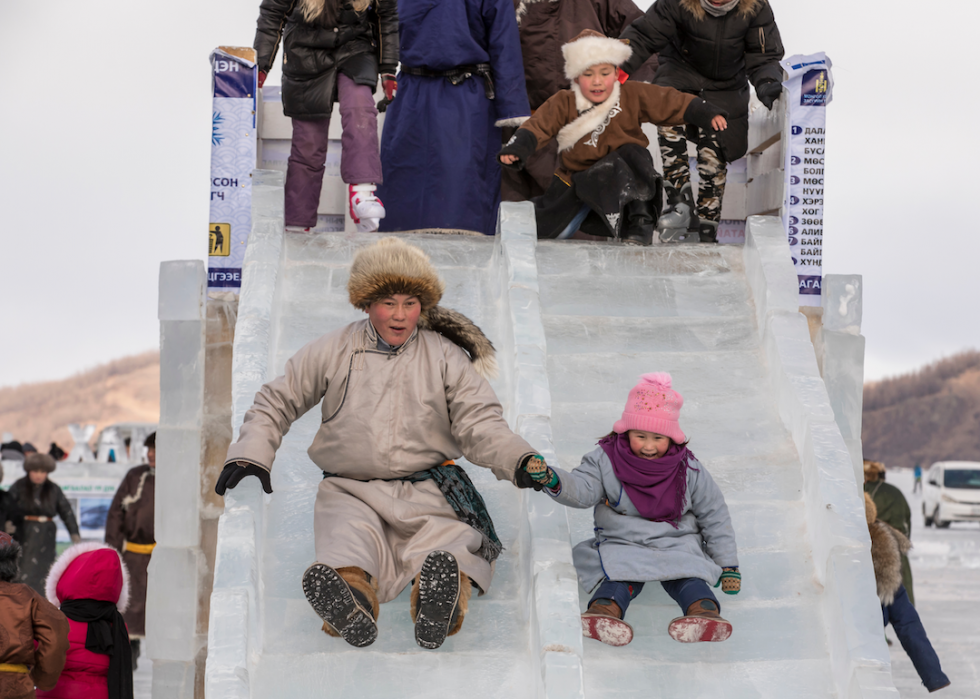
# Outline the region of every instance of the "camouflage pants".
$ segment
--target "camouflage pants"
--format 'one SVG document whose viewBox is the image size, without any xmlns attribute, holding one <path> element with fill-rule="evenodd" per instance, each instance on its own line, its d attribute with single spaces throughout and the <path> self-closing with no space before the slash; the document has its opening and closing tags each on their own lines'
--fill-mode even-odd
<svg viewBox="0 0 980 699">
<path fill-rule="evenodd" d="M 721 220 L 721 207 L 726 183 L 727 165 L 720 155 L 720 149 L 715 135 L 696 127 L 690 127 L 697 130 L 697 166 L 700 182 L 697 194 L 697 214 L 700 219 L 717 222 Z M 687 151 L 687 126 L 666 127 L 658 127 L 659 145 L 663 161 L 665 185 L 678 191 L 686 184 L 690 182 L 690 175 Z"/>
</svg>

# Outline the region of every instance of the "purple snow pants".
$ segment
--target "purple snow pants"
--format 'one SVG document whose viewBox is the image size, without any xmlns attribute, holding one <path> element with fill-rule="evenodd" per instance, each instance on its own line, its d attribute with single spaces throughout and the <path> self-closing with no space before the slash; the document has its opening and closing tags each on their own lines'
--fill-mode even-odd
<svg viewBox="0 0 980 699">
<path fill-rule="evenodd" d="M 347 184 L 382 183 L 382 176 L 377 129 L 377 112 L 370 88 L 356 83 L 341 72 L 338 76 L 338 99 L 342 125 L 340 178 Z M 317 221 L 317 210 L 321 191 L 328 145 L 329 118 L 315 121 L 292 120 L 293 131 L 285 184 L 285 226 L 315 227 Z"/>
</svg>

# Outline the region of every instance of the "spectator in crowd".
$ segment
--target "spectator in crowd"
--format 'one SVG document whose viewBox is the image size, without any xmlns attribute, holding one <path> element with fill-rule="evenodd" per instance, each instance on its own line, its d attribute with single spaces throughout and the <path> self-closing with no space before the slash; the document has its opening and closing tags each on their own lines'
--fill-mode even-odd
<svg viewBox="0 0 980 699">
<path fill-rule="evenodd" d="M 125 621 L 120 612 L 125 610 L 129 597 L 128 574 L 117 551 L 99 542 L 86 542 L 69 548 L 56 560 L 46 581 L 46 597 L 51 604 L 58 605 L 67 618 L 69 626 L 67 659 L 57 684 L 52 690 L 37 693 L 39 699 L 133 699 L 133 671 Z"/>
<path fill-rule="evenodd" d="M 61 461 L 67 457 L 67 452 L 54 442 L 52 442 L 49 449 L 48 454 L 56 461 Z"/>
<path fill-rule="evenodd" d="M 279 46 L 283 42 L 282 104 L 285 115 L 292 118 L 292 142 L 285 182 L 285 222 L 287 230 L 308 231 L 315 227 L 329 140 L 329 125 L 334 102 L 338 100 L 342 124 L 340 176 L 348 186 L 350 214 L 360 231 L 377 230 L 379 220 L 387 214 L 385 208 L 374 192 L 383 179 L 379 156 L 377 114 L 373 98 L 380 72 L 386 97 L 393 98 L 396 87 L 394 73 L 399 60 L 397 0 L 262 0 L 254 44 L 257 54 L 259 88 L 273 65 Z"/>
<path fill-rule="evenodd" d="M 25 456 L 25 460 L 29 455 L 38 453 L 37 449 L 33 444 L 29 442 L 25 442 L 23 445 L 23 452 Z"/>
<path fill-rule="evenodd" d="M 429 2 L 401 1 L 399 9 L 401 57 L 399 98 L 387 109 L 380 152 L 386 183 L 378 190 L 389 212 L 381 224 L 381 231 L 443 230 L 494 234 L 500 200 L 501 169 L 495 157 L 501 143 L 501 127 L 517 125 L 530 114 L 525 87 L 519 39 L 512 0 L 433 0 Z"/>
<path fill-rule="evenodd" d="M 939 659 L 929 640 L 919 617 L 902 583 L 902 569 L 901 560 L 911 547 L 911 542 L 899 531 L 877 517 L 876 507 L 869 494 L 865 493 L 866 516 L 871 538 L 871 552 L 876 581 L 876 586 L 882 609 L 884 625 L 891 624 L 900 642 L 913 664 L 923 684 L 930 693 L 951 685 L 949 679 L 942 671 Z"/>
<path fill-rule="evenodd" d="M 14 533 L 13 524 L 10 520 L 13 513 L 13 506 L 11 498 L 9 494 L 6 490 L 0 489 L 0 532 L 5 532 L 9 534 Z M 3 479 L 3 467 L 0 463 L 0 483 Z"/>
<path fill-rule="evenodd" d="M 609 37 L 618 37 L 630 23 L 644 14 L 631 0 L 514 0 L 529 104 L 532 113 L 558 91 L 571 88 L 565 73 L 561 47 L 588 28 Z M 503 201 L 524 201 L 544 194 L 551 184 L 555 172 L 560 165 L 556 140 L 551 140 L 529 158 L 523 169 L 503 168 L 501 193 Z M 631 78 L 649 82 L 656 71 L 657 59 L 654 54 Z M 503 141 L 509 141 L 515 130 L 513 126 L 503 129 Z"/>
<path fill-rule="evenodd" d="M 462 628 L 473 586 L 484 593 L 489 587 L 502 546 L 480 493 L 454 460 L 463 455 L 476 466 L 492 469 L 497 478 L 513 481 L 519 465 L 537 457 L 527 442 L 509 429 L 493 389 L 481 373 L 495 372 L 494 348 L 476 325 L 458 312 L 438 306 L 445 284 L 421 248 L 388 236 L 356 253 L 347 283 L 351 303 L 369 316 L 308 343 L 286 362 L 285 374 L 265 384 L 257 393 L 215 486 L 220 496 L 247 476 L 258 477 L 266 493 L 272 493 L 271 468 L 284 434 L 305 413 L 322 402 L 323 419 L 308 453 L 324 476 L 318 484 L 313 523 L 316 562 L 303 574 L 302 585 L 308 601 L 323 621 L 322 630 L 360 648 L 376 641 L 379 605 L 395 598 L 411 584 L 410 609 L 417 644 L 433 650 Z"/>
<path fill-rule="evenodd" d="M 649 142 L 641 127 L 643 123 L 666 124 L 694 123 L 707 129 L 725 129 L 726 121 L 720 110 L 704 100 L 673 89 L 631 81 L 621 85 L 617 77 L 617 66 L 631 55 L 627 44 L 587 29 L 562 48 L 566 74 L 573 82 L 572 89 L 556 93 L 520 128 L 500 152 L 500 162 L 509 167 L 522 168 L 532 154 L 552 139 L 557 140 L 561 161 L 546 195 L 534 199 L 538 238 L 566 237 L 580 228 L 584 233 L 617 237 L 627 242 L 651 245 L 662 199 L 661 181 L 648 148 Z"/>
<path fill-rule="evenodd" d="M 26 457 L 21 443 L 13 439 L 12 441 L 4 443 L 0 446 L 0 460 L 15 461 L 24 461 Z"/>
<path fill-rule="evenodd" d="M 742 157 L 748 148 L 749 80 L 754 85 L 758 98 L 769 109 L 781 93 L 783 45 L 768 0 L 656 0 L 643 17 L 633 22 L 620 37 L 630 42 L 634 53 L 622 68 L 631 74 L 653 53 L 659 54 L 659 66 L 653 83 L 701 96 L 727 112 L 730 127 L 723 132 L 682 126 L 665 126 L 658 129 L 666 186 L 668 208 L 658 225 L 662 242 L 716 242 L 727 173 L 727 164 Z M 700 184 L 696 199 L 691 187 L 687 150 L 688 139 L 696 143 Z"/>
<path fill-rule="evenodd" d="M 914 467 L 914 477 L 913 494 L 922 491 L 922 469 L 920 464 L 916 463 Z"/>
<path fill-rule="evenodd" d="M 911 509 L 902 491 L 893 485 L 885 482 L 886 470 L 883 463 L 864 459 L 864 490 L 872 499 L 875 505 L 878 518 L 900 532 L 904 537 L 911 539 Z M 901 557 L 902 582 L 910 601 L 914 606 L 913 580 L 909 559 L 903 550 Z"/>
<path fill-rule="evenodd" d="M 154 528 L 155 458 L 155 431 L 145 439 L 144 445 L 147 449 L 147 463 L 135 467 L 129 470 L 115 493 L 107 517 L 105 529 L 105 541 L 122 554 L 122 558 L 129 572 L 129 583 L 130 591 L 128 608 L 122 611 L 127 624 L 132 652 L 132 667 L 136 669 L 140 652 L 141 639 L 145 636 L 145 612 L 148 566 L 155 543 Z"/>
<path fill-rule="evenodd" d="M 22 549 L 6 532 L 0 532 L 0 696 L 4 699 L 35 699 L 35 688 L 45 690 L 54 687 L 65 664 L 68 641 L 69 625 L 65 615 L 38 593 L 25 585 L 14 582 L 19 577 L 18 562 Z"/>
<path fill-rule="evenodd" d="M 25 460 L 24 467 L 27 474 L 12 485 L 9 491 L 12 500 L 15 535 L 23 550 L 23 559 L 18 581 L 27 584 L 38 592 L 43 593 L 45 578 L 56 556 L 56 537 L 57 529 L 54 518 L 60 516 L 74 544 L 81 541 L 78 525 L 72 508 L 60 487 L 48 477 L 57 467 L 51 455 L 35 453 Z"/>
</svg>

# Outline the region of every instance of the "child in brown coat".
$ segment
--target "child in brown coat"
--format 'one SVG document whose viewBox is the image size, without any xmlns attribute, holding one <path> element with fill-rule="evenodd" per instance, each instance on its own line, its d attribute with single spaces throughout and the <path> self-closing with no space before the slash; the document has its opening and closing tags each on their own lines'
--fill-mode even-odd
<svg viewBox="0 0 980 699">
<path fill-rule="evenodd" d="M 35 687 L 45 690 L 54 687 L 65 664 L 68 645 L 69 624 L 64 614 L 27 585 L 13 582 L 18 574 L 18 561 L 22 549 L 6 532 L 0 532 L 0 697 L 7 699 L 35 699 Z"/>
<path fill-rule="evenodd" d="M 542 105 L 497 155 L 503 165 L 520 169 L 531 155 L 553 138 L 557 138 L 561 164 L 546 194 L 534 200 L 539 238 L 567 237 L 582 224 L 582 230 L 649 246 L 661 207 L 662 184 L 648 149 L 649 141 L 641 127 L 642 123 L 673 125 L 692 123 L 706 129 L 723 130 L 728 126 L 723 112 L 704 100 L 669 88 L 631 81 L 620 84 L 617 66 L 631 57 L 629 45 L 587 29 L 563 47 L 566 74 L 573 84 L 570 90 L 561 90 Z"/>
</svg>

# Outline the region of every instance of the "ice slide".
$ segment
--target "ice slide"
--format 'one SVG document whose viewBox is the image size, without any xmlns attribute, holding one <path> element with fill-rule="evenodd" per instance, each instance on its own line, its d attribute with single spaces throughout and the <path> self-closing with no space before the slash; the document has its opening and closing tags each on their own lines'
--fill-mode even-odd
<svg viewBox="0 0 980 699">
<path fill-rule="evenodd" d="M 300 587 L 301 572 L 314 560 L 312 512 L 319 472 L 305 456 L 320 414 L 314 409 L 294 425 L 280 450 L 273 473 L 274 495 L 264 496 L 254 478 L 229 493 L 219 527 L 208 641 L 206 692 L 209 698 L 432 697 L 638 697 L 895 698 L 854 471 L 817 370 L 805 320 L 797 311 L 795 274 L 778 220 L 750 217 L 745 246 L 625 247 L 617 244 L 536 241 L 530 205 L 504 204 L 498 237 L 415 236 L 411 239 L 428 252 L 448 284 L 443 303 L 470 316 L 496 344 L 503 373 L 494 386 L 514 427 L 549 458 L 571 469 L 618 417 L 627 391 L 644 371 L 668 370 L 686 400 L 682 418 L 694 452 L 708 466 L 726 494 L 739 542 L 744 591 L 721 602 L 736 632 L 722 644 L 677 644 L 665 631 L 678 610 L 659 586 L 650 584 L 628 613 L 637 635 L 631 646 L 615 649 L 581 637 L 578 618 L 589 595 L 576 584 L 570 546 L 591 535 L 591 512 L 557 507 L 543 494 L 519 490 L 464 462 L 486 499 L 505 547 L 490 593 L 472 602 L 463 631 L 432 652 L 415 645 L 407 591 L 381 609 L 379 641 L 363 650 L 325 636 Z M 248 247 L 234 350 L 233 423 L 237 428 L 259 385 L 282 371 L 286 359 L 309 340 L 360 316 L 348 303 L 345 287 L 352 254 L 374 236 L 345 234 L 283 235 L 281 174 L 256 171 L 253 232 Z"/>
</svg>

